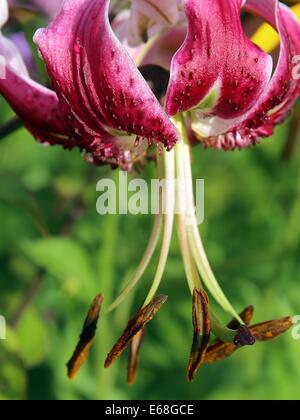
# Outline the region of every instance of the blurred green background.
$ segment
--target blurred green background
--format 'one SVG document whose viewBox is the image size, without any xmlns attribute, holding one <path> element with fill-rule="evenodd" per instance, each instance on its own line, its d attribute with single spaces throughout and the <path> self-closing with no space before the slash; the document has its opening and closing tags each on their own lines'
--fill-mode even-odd
<svg viewBox="0 0 300 420">
<path fill-rule="evenodd" d="M 67 378 L 65 365 L 74 349 L 88 308 L 96 293 L 103 292 L 106 307 L 118 293 L 142 257 L 153 222 L 152 216 L 99 216 L 96 211 L 96 183 L 102 177 L 117 177 L 119 173 L 108 168 L 94 168 L 85 163 L 79 152 L 39 145 L 24 128 L 0 141 L 0 314 L 6 317 L 8 323 L 7 340 L 0 340 L 0 399 L 52 400 L 131 399 L 300 399 L 300 341 L 293 340 L 290 333 L 276 341 L 241 350 L 227 361 L 201 369 L 194 384 L 186 384 L 185 374 L 192 338 L 191 303 L 176 235 L 173 240 L 171 253 L 160 292 L 169 295 L 169 300 L 150 325 L 142 349 L 140 367 L 136 385 L 126 385 L 127 352 L 109 371 L 103 368 L 104 358 L 142 302 L 154 276 L 156 257 L 136 290 L 115 313 L 102 318 L 91 356 L 75 381 L 70 382 Z M 229 153 L 206 151 L 199 147 L 194 149 L 194 176 L 205 180 L 205 223 L 201 228 L 208 254 L 218 279 L 239 311 L 251 303 L 256 307 L 255 322 L 291 315 L 300 314 L 300 273 L 299 266 L 300 244 L 300 149 L 296 141 L 298 121 L 294 118 L 278 128 L 273 138 L 264 140 L 260 146 L 241 152 Z M 0 97 L 0 126 L 14 114 Z M 154 165 L 150 165 L 141 176 L 149 180 L 155 173 Z M 33 30 L 30 22 L 25 28 L 28 38 L 32 37 Z"/>
<path fill-rule="evenodd" d="M 23 128 L 0 142 L 0 267 L 0 313 L 6 317 L 9 325 L 7 341 L 0 341 L 0 399 L 7 399 L 250 399 L 299 399 L 300 341 L 294 341 L 289 333 L 276 341 L 240 351 L 223 363 L 202 368 L 195 382 L 189 385 L 185 381 L 185 371 L 192 338 L 191 301 L 186 284 L 178 243 L 175 236 L 161 292 L 169 295 L 169 301 L 150 325 L 142 350 L 140 369 L 136 385 L 129 387 L 126 383 L 127 352 L 111 370 L 103 370 L 104 357 L 142 301 L 155 269 L 155 264 L 148 270 L 136 292 L 114 313 L 102 320 L 90 359 L 74 382 L 67 380 L 65 365 L 74 348 L 88 307 L 96 293 L 103 292 L 108 304 L 134 269 L 142 255 L 152 224 L 152 216 L 99 216 L 96 212 L 96 183 L 103 176 L 117 176 L 107 168 L 94 168 L 85 163 L 77 151 L 70 152 L 37 144 Z M 300 154 L 298 145 L 289 160 L 283 159 L 283 151 L 289 138 L 291 125 L 289 121 L 278 129 L 274 138 L 266 140 L 257 148 L 229 154 L 203 150 L 199 147 L 194 150 L 194 176 L 205 179 L 206 216 L 202 231 L 209 256 L 220 282 L 239 310 L 253 303 L 256 308 L 255 322 L 292 314 L 300 314 L 299 256 L 300 246 Z M 13 114 L 1 98 L 1 123 Z M 142 176 L 149 178 L 155 169 L 150 165 Z"/>
</svg>

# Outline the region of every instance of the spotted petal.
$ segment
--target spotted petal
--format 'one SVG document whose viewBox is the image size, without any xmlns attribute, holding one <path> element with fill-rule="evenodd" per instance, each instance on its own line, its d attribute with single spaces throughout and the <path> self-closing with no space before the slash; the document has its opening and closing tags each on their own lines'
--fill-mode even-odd
<svg viewBox="0 0 300 420">
<path fill-rule="evenodd" d="M 237 118 L 249 110 L 256 102 L 263 92 L 270 78 L 272 70 L 272 59 L 259 48 L 250 41 L 243 31 L 240 16 L 243 0 L 238 0 L 184 0 L 185 11 L 188 21 L 188 33 L 184 43 L 173 59 L 171 71 L 171 78 L 166 101 L 167 114 L 174 115 L 179 112 L 198 108 L 204 115 L 214 115 L 228 120 Z"/>
<path fill-rule="evenodd" d="M 282 122 L 287 116 L 300 94 L 300 78 L 297 72 L 295 58 L 300 57 L 300 26 L 290 9 L 276 0 L 266 0 L 262 2 L 258 0 L 247 0 L 245 6 L 247 10 L 258 15 L 271 24 L 279 32 L 281 43 L 280 54 L 277 66 L 272 79 L 255 105 L 250 111 L 234 122 L 231 127 L 227 126 L 223 133 L 219 132 L 218 135 L 213 136 L 205 140 L 205 144 L 210 147 L 222 148 L 226 150 L 232 150 L 249 146 L 257 143 L 261 137 L 268 137 L 272 135 L 274 126 Z"/>
<path fill-rule="evenodd" d="M 81 136 L 93 136 L 101 141 L 107 132 L 113 133 L 117 130 L 161 142 L 168 148 L 173 147 L 177 140 L 177 132 L 130 57 L 113 32 L 108 19 L 109 0 L 66 0 L 61 12 L 48 28 L 39 30 L 35 36 L 35 40 L 47 65 L 47 69 L 70 121 Z"/>
<path fill-rule="evenodd" d="M 262 17 L 272 25 L 279 33 L 281 41 L 281 46 L 279 59 L 277 67 L 272 79 L 265 92 L 243 124 L 251 128 L 257 128 L 262 126 L 272 126 L 281 122 L 285 118 L 297 99 L 300 93 L 300 75 L 297 75 L 295 58 L 300 56 L 300 26 L 290 9 L 276 0 L 266 0 L 263 2 L 256 0 L 247 0 L 246 7 L 250 10 Z"/>
</svg>

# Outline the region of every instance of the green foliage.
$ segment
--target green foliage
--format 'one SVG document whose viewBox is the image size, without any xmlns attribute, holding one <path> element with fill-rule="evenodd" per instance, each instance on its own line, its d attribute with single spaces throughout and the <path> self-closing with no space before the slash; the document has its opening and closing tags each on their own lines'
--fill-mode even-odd
<svg viewBox="0 0 300 420">
<path fill-rule="evenodd" d="M 299 399 L 299 343 L 288 334 L 274 343 L 260 344 L 254 348 L 242 350 L 223 364 L 203 367 L 195 383 L 188 385 L 185 381 L 185 371 L 192 338 L 191 301 L 186 284 L 178 245 L 175 236 L 161 292 L 169 295 L 168 303 L 149 327 L 142 351 L 141 363 L 137 384 L 132 387 L 126 385 L 126 354 L 111 370 L 105 371 L 102 367 L 105 355 L 143 299 L 156 265 L 150 267 L 137 290 L 115 313 L 103 318 L 91 357 L 75 382 L 68 382 L 65 365 L 73 350 L 88 307 L 95 294 L 102 291 L 106 296 L 105 306 L 109 304 L 141 257 L 151 228 L 152 218 L 147 216 L 98 216 L 95 207 L 97 198 L 96 183 L 109 168 L 90 168 L 82 159 L 78 151 L 68 152 L 58 148 L 46 148 L 36 143 L 23 128 L 0 143 L 0 217 L 1 221 L 0 250 L 0 314 L 5 315 L 10 326 L 7 341 L 0 341 L 0 399 L 119 399 Z M 206 181 L 206 218 L 202 229 L 209 256 L 219 280 L 239 310 L 249 304 L 256 305 L 256 321 L 300 313 L 299 261 L 300 241 L 300 180 L 299 167 L 300 155 L 298 145 L 290 161 L 282 161 L 282 151 L 289 135 L 288 124 L 279 128 L 274 138 L 266 140 L 257 148 L 229 154 L 203 150 L 199 147 L 194 150 L 194 175 Z M 74 221 L 66 235 L 62 235 L 62 229 L 74 216 L 74 211 L 78 206 L 78 194 L 82 195 L 84 204 L 80 217 Z M 12 113 L 1 100 L 0 120 L 5 121 Z M 153 168 L 149 167 L 143 176 L 150 178 Z"/>
</svg>

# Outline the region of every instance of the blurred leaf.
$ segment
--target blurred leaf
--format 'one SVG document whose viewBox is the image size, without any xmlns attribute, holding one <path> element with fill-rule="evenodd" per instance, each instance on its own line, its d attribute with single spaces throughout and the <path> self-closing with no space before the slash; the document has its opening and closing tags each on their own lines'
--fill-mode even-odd
<svg viewBox="0 0 300 420">
<path fill-rule="evenodd" d="M 67 282 L 73 290 L 78 292 L 82 288 L 91 288 L 94 282 L 95 277 L 92 262 L 87 253 L 80 245 L 73 240 L 66 238 L 57 238 L 53 237 L 48 239 L 35 240 L 31 241 L 25 241 L 22 245 L 22 249 L 27 256 L 29 258 L 39 267 L 43 268 L 56 277 L 63 281 Z"/>
<path fill-rule="evenodd" d="M 49 339 L 47 331 L 46 324 L 41 320 L 40 316 L 33 308 L 29 308 L 23 315 L 16 329 L 16 333 L 20 344 L 20 354 L 26 365 L 29 367 L 35 366 L 41 363 L 45 358 L 47 353 L 48 347 L 48 341 Z"/>
</svg>

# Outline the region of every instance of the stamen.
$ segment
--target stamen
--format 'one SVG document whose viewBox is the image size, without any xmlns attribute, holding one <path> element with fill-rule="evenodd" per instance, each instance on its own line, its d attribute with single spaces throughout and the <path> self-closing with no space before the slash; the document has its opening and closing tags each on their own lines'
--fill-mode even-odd
<svg viewBox="0 0 300 420">
<path fill-rule="evenodd" d="M 188 210 L 186 200 L 182 199 L 185 195 L 185 175 L 183 166 L 181 162 L 180 156 L 182 155 L 182 141 L 176 145 L 176 175 L 179 182 L 177 183 L 176 200 L 176 208 L 177 212 L 176 219 L 177 232 L 181 249 L 182 256 L 187 280 L 192 296 L 195 289 L 199 290 L 203 288 L 202 287 L 201 280 L 193 257 L 188 238 L 187 229 L 187 224 Z"/>
<path fill-rule="evenodd" d="M 254 339 L 260 342 L 268 341 L 276 338 L 282 335 L 290 329 L 293 325 L 293 321 L 291 317 L 287 317 L 279 320 L 272 321 L 263 323 L 253 326 L 249 328 L 250 334 Z M 214 344 L 208 348 L 206 354 L 204 363 L 210 364 L 224 360 L 232 355 L 241 347 L 231 343 L 226 343 L 219 341 Z M 246 310 L 248 314 L 251 313 Z"/>
<path fill-rule="evenodd" d="M 133 276 L 129 281 L 126 287 L 109 307 L 105 313 L 109 313 L 116 309 L 125 299 L 138 283 L 141 279 L 149 265 L 151 261 L 158 244 L 162 228 L 163 218 L 161 207 L 161 197 L 159 197 L 159 206 L 160 212 L 155 216 L 155 220 L 152 232 L 144 255 L 138 267 Z M 165 172 L 163 159 L 157 156 L 157 166 L 158 176 L 160 180 L 164 177 L 164 172 Z"/>
<path fill-rule="evenodd" d="M 111 305 L 109 307 L 105 313 L 109 313 L 116 309 L 125 299 L 138 283 L 144 274 L 149 265 L 151 261 L 157 246 L 161 231 L 162 223 L 163 219 L 161 214 L 156 215 L 154 224 L 150 239 L 147 248 L 143 257 L 136 271 L 124 289 Z"/>
<path fill-rule="evenodd" d="M 197 266 L 200 274 L 204 282 L 211 293 L 216 300 L 226 312 L 228 312 L 242 324 L 241 319 L 228 300 L 225 295 L 215 277 L 212 270 L 207 257 L 205 251 L 197 224 L 196 214 L 190 210 L 190 220 L 187 220 L 187 228 L 190 246 Z M 185 172 L 186 194 L 182 199 L 186 200 L 186 204 L 189 209 L 194 209 L 195 207 L 193 189 L 191 165 L 190 148 L 188 141 L 188 136 L 183 118 L 182 116 L 177 119 L 173 119 L 182 137 L 183 141 L 181 156 L 176 152 L 177 160 L 181 159 Z M 177 146 L 175 148 L 176 151 Z"/>
<path fill-rule="evenodd" d="M 67 365 L 68 371 L 68 376 L 70 379 L 74 379 L 82 366 L 87 359 L 91 348 L 93 343 L 97 328 L 98 321 L 100 314 L 101 307 L 104 299 L 101 294 L 96 296 L 88 312 L 78 344 L 72 357 Z"/>
<path fill-rule="evenodd" d="M 237 346 L 236 346 L 232 343 L 226 343 L 219 341 L 218 342 L 214 344 L 208 348 L 206 353 L 204 363 L 207 364 L 211 364 L 219 362 L 224 360 L 228 358 L 234 354 L 238 348 Z"/>
<path fill-rule="evenodd" d="M 163 159 L 164 164 L 165 168 L 165 177 L 167 185 L 165 193 L 166 199 L 164 220 L 164 224 L 163 239 L 159 261 L 153 283 L 146 299 L 144 305 L 147 305 L 153 298 L 156 294 L 162 280 L 165 269 L 167 262 L 172 238 L 174 222 L 175 202 L 175 165 L 174 152 L 172 151 L 168 152 L 164 149 L 162 156 L 158 156 L 158 159 Z"/>
<path fill-rule="evenodd" d="M 164 295 L 160 295 L 155 298 L 147 305 L 142 309 L 139 312 L 134 318 L 129 321 L 127 326 L 124 332 L 113 348 L 108 355 L 105 362 L 105 368 L 110 367 L 115 361 L 123 352 L 127 347 L 134 337 L 139 333 L 144 330 L 145 326 L 150 322 L 159 310 L 164 304 L 167 301 L 168 297 Z"/>
<path fill-rule="evenodd" d="M 194 334 L 192 347 L 187 372 L 187 379 L 190 383 L 194 379 L 197 372 L 203 362 L 204 361 L 210 338 L 211 327 L 210 323 L 209 310 L 209 300 L 207 295 L 204 290 L 194 290 L 193 297 L 193 318 Z"/>
<path fill-rule="evenodd" d="M 245 325 L 249 326 L 251 324 L 254 314 L 254 306 L 250 306 L 246 308 L 245 308 L 243 312 L 240 315 L 240 317 Z M 236 330 L 240 327 L 240 323 L 235 319 L 233 319 L 228 325 L 227 327 L 232 330 Z"/>
<path fill-rule="evenodd" d="M 143 329 L 132 339 L 130 356 L 128 368 L 128 373 L 127 378 L 128 384 L 132 385 L 135 382 L 139 363 L 139 359 L 140 351 L 144 337 L 145 333 L 145 329 Z"/>
<path fill-rule="evenodd" d="M 255 338 L 259 341 L 268 341 L 278 337 L 282 335 L 290 329 L 293 325 L 293 319 L 290 317 L 286 317 L 281 319 L 262 323 L 251 327 L 251 332 Z"/>
</svg>

